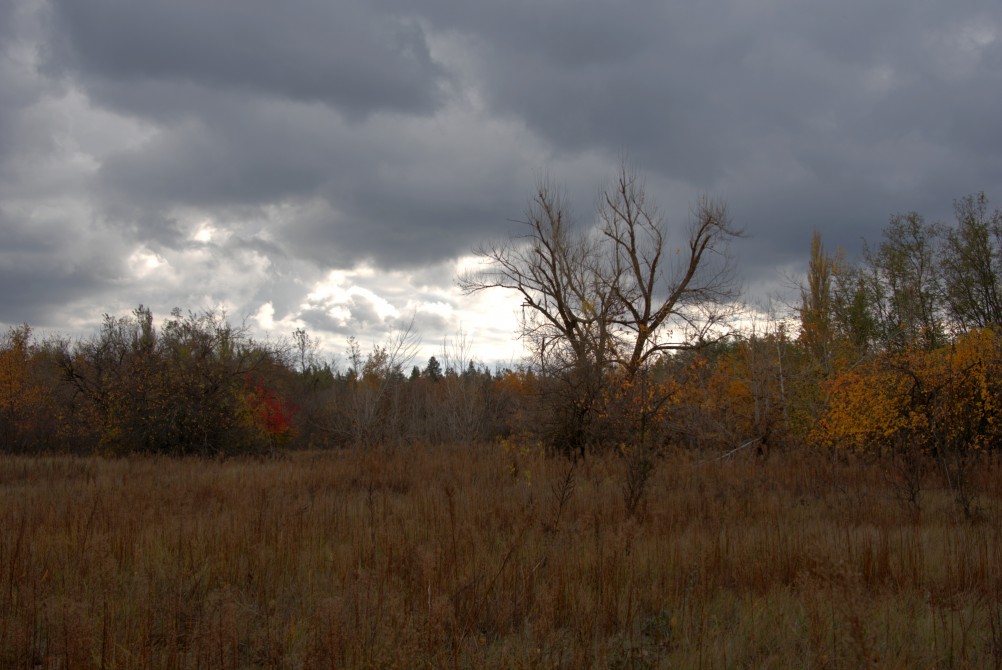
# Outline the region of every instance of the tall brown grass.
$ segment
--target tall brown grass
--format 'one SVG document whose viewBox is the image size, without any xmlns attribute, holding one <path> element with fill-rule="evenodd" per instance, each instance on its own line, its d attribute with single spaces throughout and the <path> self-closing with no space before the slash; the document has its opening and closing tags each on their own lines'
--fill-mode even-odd
<svg viewBox="0 0 1002 670">
<path fill-rule="evenodd" d="M 900 502 L 880 465 L 819 454 L 774 454 L 766 461 L 741 454 L 719 461 L 681 454 L 658 461 L 641 506 L 628 515 L 623 495 L 627 464 L 620 456 L 592 457 L 576 465 L 528 451 L 493 447 L 295 454 L 270 461 L 0 457 L 0 668 L 284 668 L 403 667 L 610 668 L 703 667 L 860 668 L 1002 667 L 1002 467 L 988 459 L 977 468 L 980 515 L 970 522 L 957 513 L 950 494 L 930 483 L 919 514 Z"/>
</svg>

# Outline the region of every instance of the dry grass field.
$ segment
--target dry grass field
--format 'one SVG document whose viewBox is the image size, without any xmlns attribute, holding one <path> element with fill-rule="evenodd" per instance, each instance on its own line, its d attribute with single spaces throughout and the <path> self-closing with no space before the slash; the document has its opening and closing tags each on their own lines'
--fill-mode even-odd
<svg viewBox="0 0 1002 670">
<path fill-rule="evenodd" d="M 616 456 L 590 458 L 576 465 L 529 452 L 495 447 L 293 454 L 275 461 L 0 457 L 0 668 L 458 668 L 481 667 L 524 668 L 1002 668 L 1002 465 L 985 461 L 977 472 L 979 516 L 968 522 L 932 477 L 918 515 L 894 497 L 897 489 L 881 466 L 818 454 L 704 460 L 680 454 L 659 462 L 638 515 L 627 516 L 624 503 L 625 460 Z"/>
</svg>

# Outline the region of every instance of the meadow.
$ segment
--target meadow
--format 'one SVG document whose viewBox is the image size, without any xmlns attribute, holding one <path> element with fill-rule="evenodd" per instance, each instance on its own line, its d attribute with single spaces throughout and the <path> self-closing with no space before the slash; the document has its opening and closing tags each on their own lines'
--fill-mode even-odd
<svg viewBox="0 0 1002 670">
<path fill-rule="evenodd" d="M 987 456 L 975 467 L 976 515 L 966 520 L 934 472 L 927 473 L 918 508 L 904 499 L 892 464 L 823 451 L 776 453 L 760 459 L 748 451 L 724 458 L 687 452 L 661 458 L 631 515 L 623 499 L 629 461 L 618 455 L 591 456 L 577 463 L 502 444 L 483 446 L 297 452 L 275 459 L 205 459 L 0 456 L 0 668 L 862 668 L 1002 668 L 1002 464 Z"/>
</svg>

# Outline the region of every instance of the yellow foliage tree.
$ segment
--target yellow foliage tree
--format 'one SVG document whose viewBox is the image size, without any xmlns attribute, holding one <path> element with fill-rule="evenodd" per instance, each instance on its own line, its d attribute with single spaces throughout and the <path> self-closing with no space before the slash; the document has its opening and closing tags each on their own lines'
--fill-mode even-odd
<svg viewBox="0 0 1002 670">
<path fill-rule="evenodd" d="M 836 375 L 825 384 L 829 404 L 811 434 L 815 443 L 852 449 L 885 451 L 894 447 L 933 453 L 979 450 L 1002 443 L 1002 344 L 999 334 L 987 328 L 962 335 L 949 345 L 930 350 L 915 347 L 885 353 L 869 362 Z"/>
</svg>

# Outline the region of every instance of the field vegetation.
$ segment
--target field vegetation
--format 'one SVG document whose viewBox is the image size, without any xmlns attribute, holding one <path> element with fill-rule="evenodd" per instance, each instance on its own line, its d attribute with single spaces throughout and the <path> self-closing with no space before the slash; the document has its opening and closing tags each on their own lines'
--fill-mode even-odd
<svg viewBox="0 0 1002 670">
<path fill-rule="evenodd" d="M 630 514 L 626 500 L 628 461 L 614 454 L 567 462 L 530 449 L 496 446 L 298 453 L 279 459 L 1 457 L 0 469 L 0 666 L 15 668 L 467 667 L 582 668 L 753 667 L 812 668 L 951 668 L 1002 667 L 1002 502 L 998 459 L 986 457 L 973 474 L 981 491 L 974 520 L 959 519 L 950 491 L 929 472 L 925 503 L 918 514 L 900 498 L 893 462 L 830 453 L 753 455 L 752 450 L 706 460 L 691 452 L 669 457 L 651 474 L 644 503 Z"/>
</svg>

